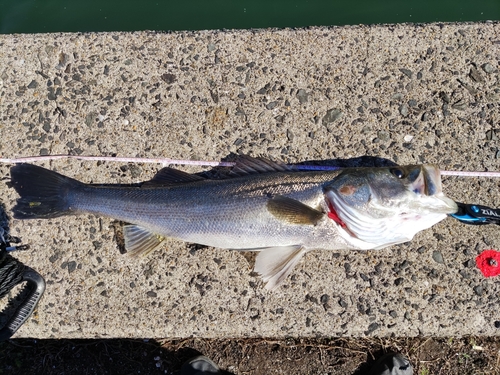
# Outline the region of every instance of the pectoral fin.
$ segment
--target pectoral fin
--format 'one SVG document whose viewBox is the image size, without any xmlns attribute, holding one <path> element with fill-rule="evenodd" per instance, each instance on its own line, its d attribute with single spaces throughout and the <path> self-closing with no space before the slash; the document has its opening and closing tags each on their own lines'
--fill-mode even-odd
<svg viewBox="0 0 500 375">
<path fill-rule="evenodd" d="M 256 258 L 254 269 L 254 271 L 260 274 L 264 282 L 266 282 L 265 288 L 269 290 L 274 290 L 280 285 L 289 274 L 305 253 L 306 251 L 301 245 L 294 245 L 292 246 L 288 246 L 274 247 L 262 249 Z"/>
<path fill-rule="evenodd" d="M 315 225 L 324 215 L 324 213 L 308 206 L 301 202 L 294 199 L 279 195 L 276 195 L 267 201 L 267 208 L 269 212 L 277 218 L 292 224 Z"/>
<path fill-rule="evenodd" d="M 128 254 L 132 256 L 143 255 L 147 255 L 158 247 L 163 241 L 164 237 L 151 232 L 144 228 L 137 225 L 125 225 L 123 228 L 123 233 L 125 244 L 125 248 Z"/>
</svg>

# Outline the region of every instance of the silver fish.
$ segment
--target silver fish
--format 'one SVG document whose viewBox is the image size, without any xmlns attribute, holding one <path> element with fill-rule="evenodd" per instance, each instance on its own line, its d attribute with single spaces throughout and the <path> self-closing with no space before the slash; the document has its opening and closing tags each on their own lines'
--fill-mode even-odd
<svg viewBox="0 0 500 375">
<path fill-rule="evenodd" d="M 131 253 L 147 253 L 154 249 L 167 237 L 220 248 L 259 251 L 254 268 L 262 277 L 268 289 L 273 289 L 281 283 L 307 251 L 315 249 L 378 249 L 394 244 L 410 241 L 417 232 L 430 227 L 458 210 L 455 202 L 443 195 L 439 168 L 434 165 L 420 165 L 384 168 L 355 168 L 332 171 L 298 171 L 282 163 L 243 155 L 237 161 L 229 179 L 207 179 L 171 168 L 162 168 L 152 180 L 138 186 L 90 185 L 34 165 L 20 164 L 11 167 L 11 184 L 20 196 L 13 210 L 14 218 L 21 219 L 51 218 L 69 214 L 90 213 L 114 218 L 132 224 L 124 226 L 125 247 Z"/>
</svg>

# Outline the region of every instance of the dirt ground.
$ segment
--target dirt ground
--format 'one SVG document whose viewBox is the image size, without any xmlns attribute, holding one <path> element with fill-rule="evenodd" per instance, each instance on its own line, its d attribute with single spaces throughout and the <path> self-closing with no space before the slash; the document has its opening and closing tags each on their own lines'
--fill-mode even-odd
<svg viewBox="0 0 500 375">
<path fill-rule="evenodd" d="M 460 339 L 450 338 L 399 338 L 377 339 L 289 339 L 285 340 L 257 339 L 214 340 L 202 339 L 162 340 L 49 340 L 15 339 L 0 344 L 0 374 L 44 374 L 51 375 L 76 374 L 176 374 L 183 362 L 195 355 L 202 354 L 209 356 L 228 374 L 321 374 L 356 375 L 368 374 L 371 366 L 377 358 L 388 352 L 399 352 L 411 359 L 415 375 L 431 375 L 474 374 L 495 375 L 500 374 L 500 338 L 469 337 Z"/>
</svg>

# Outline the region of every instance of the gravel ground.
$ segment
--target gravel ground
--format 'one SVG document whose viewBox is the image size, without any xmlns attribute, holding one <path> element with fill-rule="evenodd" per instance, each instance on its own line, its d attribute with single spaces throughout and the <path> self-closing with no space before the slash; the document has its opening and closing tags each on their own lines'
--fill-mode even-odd
<svg viewBox="0 0 500 375">
<path fill-rule="evenodd" d="M 208 31 L 203 32 L 0 35 L 0 151 L 3 157 L 55 154 L 160 157 L 187 159 L 220 160 L 231 154 L 264 155 L 287 162 L 366 163 L 389 161 L 401 164 L 436 163 L 444 169 L 473 170 L 500 170 L 500 23 L 474 24 L 390 25 L 280 30 Z M 288 373 L 354 373 L 364 362 L 387 350 L 398 350 L 410 356 L 420 374 L 498 374 L 499 299 L 500 285 L 497 278 L 485 279 L 475 267 L 475 257 L 487 248 L 500 248 L 498 226 L 469 227 L 449 219 L 417 235 L 412 242 L 374 252 L 310 252 L 278 291 L 268 294 L 252 270 L 251 256 L 226 250 L 201 248 L 169 239 L 166 248 L 138 261 L 119 254 L 111 220 L 86 215 L 45 221 L 11 221 L 11 233 L 32 245 L 32 250 L 15 255 L 46 277 L 48 287 L 36 313 L 18 332 L 17 339 L 1 345 L 3 373 L 167 373 L 196 351 L 204 352 L 233 373 L 270 373 L 275 368 Z M 42 164 L 88 183 L 133 183 L 150 179 L 158 168 L 145 164 L 133 165 L 65 160 Z M 500 201 L 496 179 L 450 177 L 443 180 L 446 194 L 459 201 L 497 206 Z M 2 183 L 0 193 L 8 214 L 17 196 Z M 9 179 L 9 165 L 0 165 L 1 179 Z M 132 339 L 157 338 L 146 343 Z M 157 339 L 179 337 L 175 342 Z"/>
</svg>

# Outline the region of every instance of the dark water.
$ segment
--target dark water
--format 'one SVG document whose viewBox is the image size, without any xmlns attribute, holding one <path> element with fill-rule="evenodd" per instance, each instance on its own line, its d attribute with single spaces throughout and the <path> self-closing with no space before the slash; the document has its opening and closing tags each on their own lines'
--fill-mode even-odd
<svg viewBox="0 0 500 375">
<path fill-rule="evenodd" d="M 110 31 L 159 30 L 186 30 L 279 27 L 290 27 L 411 22 L 416 23 L 437 22 L 500 20 L 500 0 L 306 0 L 130 0 L 0 0 L 0 33 L 14 33 Z"/>
</svg>

